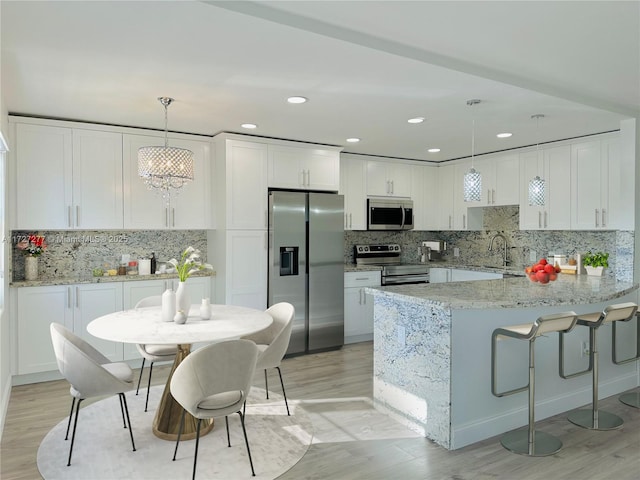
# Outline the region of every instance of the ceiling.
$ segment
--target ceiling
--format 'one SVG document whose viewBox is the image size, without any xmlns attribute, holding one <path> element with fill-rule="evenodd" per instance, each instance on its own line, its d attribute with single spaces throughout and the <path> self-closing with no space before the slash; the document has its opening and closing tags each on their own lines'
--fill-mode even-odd
<svg viewBox="0 0 640 480">
<path fill-rule="evenodd" d="M 640 2 L 592 1 L 542 2 L 434 1 L 199 1 L 28 2 L 3 0 L 0 4 L 1 34 L 1 81 L 3 100 L 10 113 L 160 129 L 164 128 L 164 114 L 157 96 L 175 97 L 169 109 L 169 130 L 208 135 L 231 132 L 343 146 L 345 152 L 440 162 L 471 155 L 472 127 L 475 123 L 475 154 L 490 152 L 618 129 L 620 120 L 640 116 Z M 307 103 L 293 106 L 285 101 L 292 94 L 309 98 Z M 411 117 L 426 117 L 422 124 L 406 123 Z M 259 125 L 252 132 L 239 126 L 248 122 Z M 509 139 L 497 139 L 497 132 L 513 132 Z M 348 136 L 362 139 L 358 144 L 347 144 Z M 481 99 L 480 105 L 466 106 L 469 99 Z M 537 127 L 533 114 L 545 114 Z M 426 152 L 436 146 L 440 153 Z"/>
</svg>

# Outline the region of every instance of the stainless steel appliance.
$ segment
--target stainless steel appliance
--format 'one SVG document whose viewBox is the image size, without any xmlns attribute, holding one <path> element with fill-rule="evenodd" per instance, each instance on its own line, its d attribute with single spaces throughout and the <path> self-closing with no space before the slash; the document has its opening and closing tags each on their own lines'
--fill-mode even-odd
<svg viewBox="0 0 640 480">
<path fill-rule="evenodd" d="M 421 250 L 424 261 L 443 261 L 443 255 L 446 250 L 446 241 L 423 241 L 421 244 Z"/>
<path fill-rule="evenodd" d="M 429 283 L 429 266 L 421 264 L 410 264 L 401 262 L 401 247 L 397 244 L 381 244 L 377 245 L 354 245 L 354 255 L 357 265 L 378 265 L 382 267 L 381 280 L 382 285 L 406 284 Z"/>
<path fill-rule="evenodd" d="M 367 199 L 367 226 L 368 230 L 410 230 L 414 228 L 413 209 L 413 200 L 405 198 L 385 198 L 372 197 Z"/>
<path fill-rule="evenodd" d="M 287 355 L 342 347 L 344 339 L 344 317 L 343 313 L 344 281 L 344 232 L 343 228 L 344 200 L 342 195 L 306 192 L 269 191 L 269 230 L 268 301 L 269 305 L 284 301 L 291 303 L 295 308 L 295 317 Z"/>
</svg>

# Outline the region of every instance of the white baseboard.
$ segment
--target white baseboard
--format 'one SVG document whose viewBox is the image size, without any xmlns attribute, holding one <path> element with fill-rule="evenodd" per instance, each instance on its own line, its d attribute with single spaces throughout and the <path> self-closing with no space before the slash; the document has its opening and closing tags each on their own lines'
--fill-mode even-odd
<svg viewBox="0 0 640 480">
<path fill-rule="evenodd" d="M 0 404 L 0 440 L 2 437 L 3 431 L 11 393 L 12 385 L 12 381 L 7 381 L 4 390 L 0 399 L 1 403 Z"/>
</svg>

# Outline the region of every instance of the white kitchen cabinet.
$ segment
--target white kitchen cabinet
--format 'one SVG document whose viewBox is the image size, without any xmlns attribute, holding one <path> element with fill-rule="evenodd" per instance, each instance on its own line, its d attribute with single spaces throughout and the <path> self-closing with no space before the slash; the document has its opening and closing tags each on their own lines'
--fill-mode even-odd
<svg viewBox="0 0 640 480">
<path fill-rule="evenodd" d="M 517 154 L 507 154 L 476 161 L 475 166 L 482 176 L 482 188 L 481 201 L 473 206 L 487 206 L 518 205 L 520 198 L 519 193 L 520 189 L 519 174 L 520 163 Z"/>
<path fill-rule="evenodd" d="M 16 123 L 16 155 L 15 228 L 20 229 L 123 228 L 122 216 L 122 134 L 47 125 Z"/>
<path fill-rule="evenodd" d="M 96 317 L 122 310 L 122 286 L 120 282 L 113 283 L 58 286 L 30 287 L 17 289 L 17 311 L 15 317 L 17 325 L 17 375 L 30 374 L 57 370 L 57 364 L 51 342 L 49 326 L 51 322 L 61 323 L 76 334 L 88 341 L 112 361 L 123 361 L 123 347 L 120 343 L 101 340 L 91 336 L 86 331 L 86 325 Z"/>
<path fill-rule="evenodd" d="M 212 254 L 215 259 L 216 271 L 215 281 L 216 303 L 230 304 L 263 310 L 267 308 L 267 275 L 268 253 L 268 234 L 266 230 L 228 230 L 226 231 L 216 231 L 213 235 L 213 242 L 216 247 Z"/>
<path fill-rule="evenodd" d="M 576 230 L 615 229 L 633 228 L 632 223 L 624 220 L 625 216 L 623 210 L 631 208 L 633 201 L 622 186 L 621 176 L 626 174 L 621 167 L 621 159 L 619 142 L 617 138 L 605 137 L 594 141 L 581 143 L 572 145 L 571 150 L 572 200 L 572 228 Z M 627 201 L 620 200 L 627 197 Z"/>
<path fill-rule="evenodd" d="M 218 229 L 247 230 L 263 230 L 267 228 L 268 216 L 267 159 L 268 151 L 267 144 L 230 139 L 223 136 L 214 138 L 215 147 L 216 185 L 215 189 Z"/>
<path fill-rule="evenodd" d="M 440 209 L 440 230 L 467 230 L 468 226 L 467 207 L 479 206 L 477 202 L 464 202 L 463 191 L 463 186 L 464 174 L 470 169 L 470 163 L 460 163 L 462 164 L 448 165 L 443 167 L 439 167 L 438 192 L 439 205 Z"/>
<path fill-rule="evenodd" d="M 545 149 L 539 152 L 533 151 L 520 154 L 521 174 L 520 230 L 570 230 L 571 226 L 571 149 L 569 145 L 564 145 Z M 528 189 L 529 183 L 535 176 L 539 176 L 545 180 L 545 206 L 530 206 L 528 200 Z"/>
<path fill-rule="evenodd" d="M 210 143 L 205 141 L 169 137 L 169 146 L 187 149 L 193 151 L 194 167 L 194 180 L 185 185 L 177 192 L 172 193 L 170 205 L 166 203 L 155 189 L 149 189 L 138 174 L 138 149 L 145 146 L 164 145 L 164 138 L 160 136 L 137 135 L 125 134 L 123 138 L 123 152 L 124 174 L 123 179 L 124 201 L 124 228 L 133 229 L 205 229 L 211 227 L 210 194 L 211 187 L 210 176 Z"/>
<path fill-rule="evenodd" d="M 423 192 L 422 207 L 424 211 L 422 215 L 422 228 L 414 227 L 418 230 L 438 230 L 440 226 L 439 197 L 438 185 L 439 183 L 439 168 L 429 166 L 425 166 L 422 187 Z M 412 191 L 415 192 L 415 190 L 412 185 Z"/>
<path fill-rule="evenodd" d="M 411 197 L 411 183 L 412 165 L 395 162 L 371 161 L 370 159 L 367 163 L 366 191 L 368 196 L 382 196 L 405 197 Z"/>
<path fill-rule="evenodd" d="M 339 191 L 340 161 L 339 151 L 324 148 L 304 147 L 281 145 L 268 145 L 268 187 L 280 188 L 329 191 Z"/>
<path fill-rule="evenodd" d="M 341 159 L 340 168 L 340 188 L 339 193 L 344 196 L 344 207 L 345 217 L 344 230 L 366 230 L 367 226 L 366 210 L 366 195 L 365 191 L 366 175 L 366 161 L 359 158 L 354 158 L 343 155 Z"/>
<path fill-rule="evenodd" d="M 381 282 L 381 275 L 380 271 L 370 271 L 366 272 L 345 272 L 344 277 L 344 344 L 373 340 L 373 320 L 374 308 L 373 297 L 365 293 L 365 288 L 380 286 Z"/>
</svg>

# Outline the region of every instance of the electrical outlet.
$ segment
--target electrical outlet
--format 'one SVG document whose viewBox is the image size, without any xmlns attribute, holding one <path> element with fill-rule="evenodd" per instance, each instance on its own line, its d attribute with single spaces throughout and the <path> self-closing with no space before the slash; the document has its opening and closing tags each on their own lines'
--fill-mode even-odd
<svg viewBox="0 0 640 480">
<path fill-rule="evenodd" d="M 534 250 L 530 250 L 529 260 L 532 262 L 538 261 L 537 260 L 537 252 Z"/>
<path fill-rule="evenodd" d="M 404 347 L 406 343 L 406 330 L 404 326 L 402 325 L 398 325 L 397 334 L 397 339 L 400 346 Z"/>
<path fill-rule="evenodd" d="M 583 357 L 587 357 L 590 355 L 590 351 L 589 344 L 587 341 L 583 341 L 581 345 L 581 356 Z"/>
<path fill-rule="evenodd" d="M 460 255 L 460 251 L 458 247 L 454 247 L 454 257 L 459 257 Z"/>
</svg>

